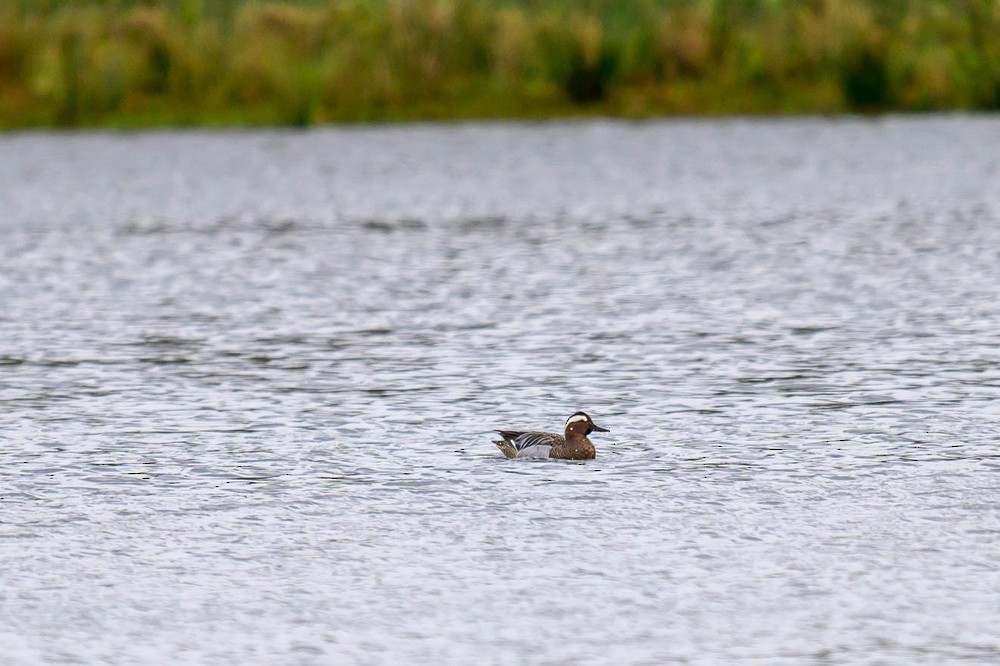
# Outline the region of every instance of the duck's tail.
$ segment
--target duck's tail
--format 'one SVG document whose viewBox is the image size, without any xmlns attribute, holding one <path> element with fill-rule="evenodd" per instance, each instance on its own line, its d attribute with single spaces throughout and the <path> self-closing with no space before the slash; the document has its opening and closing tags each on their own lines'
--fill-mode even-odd
<svg viewBox="0 0 1000 666">
<path fill-rule="evenodd" d="M 517 458 L 517 452 L 512 443 L 507 440 L 495 440 L 493 443 L 499 448 L 506 458 Z"/>
</svg>

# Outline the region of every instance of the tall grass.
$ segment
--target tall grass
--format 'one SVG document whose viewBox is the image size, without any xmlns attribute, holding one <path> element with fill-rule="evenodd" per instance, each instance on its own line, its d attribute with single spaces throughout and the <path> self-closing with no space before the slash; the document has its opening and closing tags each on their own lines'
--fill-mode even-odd
<svg viewBox="0 0 1000 666">
<path fill-rule="evenodd" d="M 0 127 L 186 124 L 308 124 L 317 122 L 478 117 L 535 117 L 572 114 L 610 114 L 639 117 L 660 114 L 773 113 L 1000 108 L 1000 0 L 495 0 L 302 0 L 291 2 L 235 0 L 0 0 Z"/>
</svg>

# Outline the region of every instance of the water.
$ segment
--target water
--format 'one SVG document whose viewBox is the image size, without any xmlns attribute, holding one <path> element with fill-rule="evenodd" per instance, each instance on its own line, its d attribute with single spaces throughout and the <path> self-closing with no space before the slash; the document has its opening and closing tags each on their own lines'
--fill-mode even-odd
<svg viewBox="0 0 1000 666">
<path fill-rule="evenodd" d="M 916 118 L 436 126 L 206 133 L 20 134 L 0 136 L 0 657 L 4 664 L 63 663 L 857 663 L 996 663 L 1000 655 L 1000 122 L 996 115 Z M 595 436 L 596 461 L 505 461 L 490 441 L 493 427 L 554 429 L 579 408 L 613 432 Z"/>
</svg>

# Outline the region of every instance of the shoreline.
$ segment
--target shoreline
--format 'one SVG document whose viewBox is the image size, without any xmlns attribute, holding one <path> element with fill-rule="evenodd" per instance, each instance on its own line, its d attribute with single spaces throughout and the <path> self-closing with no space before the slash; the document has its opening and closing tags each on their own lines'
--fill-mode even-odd
<svg viewBox="0 0 1000 666">
<path fill-rule="evenodd" d="M 30 128 L 261 127 L 421 121 L 524 120 L 605 117 L 625 118 L 818 115 L 1000 110 L 1000 40 L 1000 3 L 923 0 L 917 3 L 882 3 L 871 0 L 747 3 L 718 0 L 565 3 L 549 0 L 530 2 L 459 2 L 455 0 L 417 0 L 393 3 L 321 0 L 288 2 L 136 2 L 129 0 L 58 2 L 40 8 L 26 1 L 0 0 L 0 130 Z"/>
</svg>

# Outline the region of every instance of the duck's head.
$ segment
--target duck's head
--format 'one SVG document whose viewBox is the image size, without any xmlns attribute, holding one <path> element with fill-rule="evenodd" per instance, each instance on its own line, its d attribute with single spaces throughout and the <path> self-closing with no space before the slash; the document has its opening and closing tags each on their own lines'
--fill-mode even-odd
<svg viewBox="0 0 1000 666">
<path fill-rule="evenodd" d="M 580 411 L 573 414 L 567 419 L 565 429 L 567 439 L 572 434 L 585 436 L 595 431 L 600 432 L 609 432 L 609 430 L 596 425 L 592 420 L 590 416 Z"/>
</svg>

